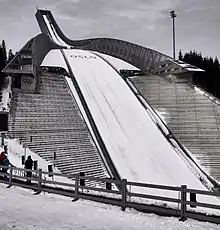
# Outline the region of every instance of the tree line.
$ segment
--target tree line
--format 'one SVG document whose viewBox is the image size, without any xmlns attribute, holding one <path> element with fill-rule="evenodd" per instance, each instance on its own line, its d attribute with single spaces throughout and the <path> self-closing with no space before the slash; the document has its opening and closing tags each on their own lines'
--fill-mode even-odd
<svg viewBox="0 0 220 230">
<path fill-rule="evenodd" d="M 204 70 L 206 72 L 196 72 L 193 77 L 193 82 L 195 85 L 218 98 L 220 98 L 220 66 L 218 58 L 216 56 L 214 59 L 211 57 L 203 57 L 201 52 L 191 51 L 183 55 L 180 49 L 179 54 L 179 60 L 181 60 Z"/>
<path fill-rule="evenodd" d="M 0 45 L 0 91 L 4 83 L 5 75 L 5 74 L 1 72 L 7 64 L 8 63 L 9 63 L 14 56 L 13 51 L 12 53 L 12 49 L 8 49 L 10 50 L 7 52 L 6 45 L 5 41 L 3 39 Z"/>
</svg>

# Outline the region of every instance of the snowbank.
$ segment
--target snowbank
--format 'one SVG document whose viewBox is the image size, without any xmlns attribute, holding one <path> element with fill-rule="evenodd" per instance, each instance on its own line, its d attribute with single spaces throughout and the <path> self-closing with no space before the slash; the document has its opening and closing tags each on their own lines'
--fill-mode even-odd
<svg viewBox="0 0 220 230">
<path fill-rule="evenodd" d="M 13 165 L 19 168 L 23 168 L 24 167 L 22 164 L 22 155 L 26 155 L 26 159 L 28 155 L 31 155 L 32 159 L 38 161 L 38 168 L 40 168 L 44 171 L 48 172 L 48 165 L 50 165 L 54 163 L 45 160 L 38 155 L 27 148 L 26 149 L 21 145 L 17 139 L 5 139 L 5 143 L 8 147 L 8 158 Z M 54 178 L 52 178 L 45 174 L 43 174 L 43 178 L 49 180 L 53 180 L 61 182 L 74 184 L 72 180 L 65 177 L 58 176 L 54 176 Z M 53 172 L 56 173 L 62 173 L 55 167 L 53 167 Z M 3 149 L 4 148 L 0 147 L 0 151 L 3 151 Z M 58 187 L 62 187 L 60 186 L 55 186 Z"/>
</svg>

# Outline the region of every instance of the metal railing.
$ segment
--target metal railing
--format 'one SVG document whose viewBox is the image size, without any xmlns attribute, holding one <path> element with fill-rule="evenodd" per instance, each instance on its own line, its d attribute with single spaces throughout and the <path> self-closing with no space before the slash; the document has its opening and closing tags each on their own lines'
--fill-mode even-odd
<svg viewBox="0 0 220 230">
<path fill-rule="evenodd" d="M 162 215 L 179 217 L 179 220 L 184 221 L 189 217 L 195 219 L 220 224 L 220 211 L 219 215 L 215 215 L 201 212 L 201 210 L 191 209 L 192 208 L 201 207 L 213 210 L 220 210 L 220 205 L 207 203 L 197 202 L 195 197 L 198 195 L 202 195 L 220 197 L 220 193 L 200 190 L 190 189 L 185 185 L 179 187 L 142 183 L 127 181 L 126 179 L 118 180 L 113 179 L 82 176 L 79 174 L 75 174 L 73 179 L 66 180 L 61 178 L 68 177 L 68 175 L 43 171 L 42 169 L 36 170 L 30 170 L 21 168 L 0 166 L 1 169 L 7 169 L 0 172 L 0 181 L 9 185 L 9 187 L 13 185 L 33 189 L 38 193 L 47 192 L 73 197 L 75 202 L 80 198 L 91 200 L 108 204 L 120 206 L 122 211 L 124 211 L 128 208 L 133 208 L 139 211 L 146 212 L 151 212 Z M 139 190 L 144 188 L 160 190 L 164 193 L 171 191 L 176 196 L 168 197 L 150 193 L 142 192 L 143 190 L 139 193 L 132 191 L 136 186 Z M 106 184 L 106 189 L 99 187 L 100 182 Z M 89 185 L 91 181 L 97 183 L 96 187 Z M 158 205 L 154 204 L 159 201 L 165 202 Z M 190 193 L 190 200 L 186 199 Z M 116 188 L 118 187 L 122 188 L 119 190 Z M 27 172 L 30 172 L 28 177 Z M 170 204 L 175 204 L 175 207 Z"/>
</svg>

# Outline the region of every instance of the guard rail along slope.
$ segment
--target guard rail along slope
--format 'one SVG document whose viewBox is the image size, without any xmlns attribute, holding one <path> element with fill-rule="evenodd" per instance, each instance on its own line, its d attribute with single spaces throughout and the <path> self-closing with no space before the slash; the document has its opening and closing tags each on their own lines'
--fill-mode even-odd
<svg viewBox="0 0 220 230">
<path fill-rule="evenodd" d="M 190 189 L 185 185 L 181 185 L 181 187 L 168 186 L 152 184 L 132 182 L 125 179 L 119 180 L 82 176 L 76 174 L 73 179 L 66 182 L 61 182 L 63 179 L 68 177 L 68 175 L 43 171 L 42 169 L 36 170 L 30 170 L 21 168 L 0 166 L 3 169 L 9 170 L 9 173 L 0 172 L 0 182 L 7 184 L 9 189 L 12 185 L 32 189 L 38 194 L 42 192 L 47 192 L 75 198 L 72 201 L 76 201 L 80 198 L 108 204 L 120 206 L 122 211 L 124 211 L 128 208 L 133 208 L 139 211 L 146 212 L 152 212 L 159 215 L 179 217 L 179 220 L 184 221 L 189 218 L 220 224 L 220 211 L 216 214 L 213 215 L 213 210 L 220 210 L 220 205 L 196 202 L 196 195 L 202 195 L 220 197 L 220 192 L 213 192 Z M 168 197 L 151 195 L 131 192 L 133 187 L 138 187 L 143 188 L 164 190 L 172 191 L 176 193 L 177 198 L 172 198 Z M 106 189 L 95 187 L 86 186 L 86 181 L 93 181 L 99 183 L 106 183 Z M 203 211 L 192 209 L 201 207 L 211 209 L 210 214 L 202 212 Z M 27 171 L 32 173 L 31 177 L 26 176 Z M 56 180 L 50 180 L 50 177 L 56 177 Z M 118 185 L 122 188 L 119 192 L 117 189 Z M 186 199 L 190 193 L 190 200 Z M 31 180 L 31 183 L 27 183 L 26 181 Z M 157 201 L 158 205 L 154 205 Z"/>
</svg>

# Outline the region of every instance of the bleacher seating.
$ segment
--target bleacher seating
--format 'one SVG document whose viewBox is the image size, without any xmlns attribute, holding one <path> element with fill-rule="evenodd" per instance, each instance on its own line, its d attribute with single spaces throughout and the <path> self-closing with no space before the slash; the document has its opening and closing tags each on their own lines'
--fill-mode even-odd
<svg viewBox="0 0 220 230">
<path fill-rule="evenodd" d="M 196 91 L 196 90 L 186 83 L 180 82 L 173 82 L 167 79 L 154 75 L 146 76 L 136 77 L 131 79 L 134 84 L 153 107 L 157 111 L 162 114 L 168 126 L 179 140 L 198 160 L 203 167 L 216 179 L 220 182 L 220 169 L 219 171 L 220 163 L 220 106 L 218 105 L 207 97 Z"/>
<path fill-rule="evenodd" d="M 108 175 L 100 155 L 83 118 L 79 110 L 79 108 L 75 100 L 72 96 L 63 76 L 55 74 L 44 74 L 41 79 L 40 93 L 38 94 L 23 93 L 17 90 L 14 90 L 13 95 L 12 105 L 10 113 L 9 129 L 12 136 L 16 138 L 20 139 L 22 143 L 43 158 L 50 161 L 53 161 L 54 152 L 56 152 L 56 157 L 55 164 L 61 172 L 71 175 L 81 172 L 85 172 L 87 176 L 108 177 Z"/>
</svg>

